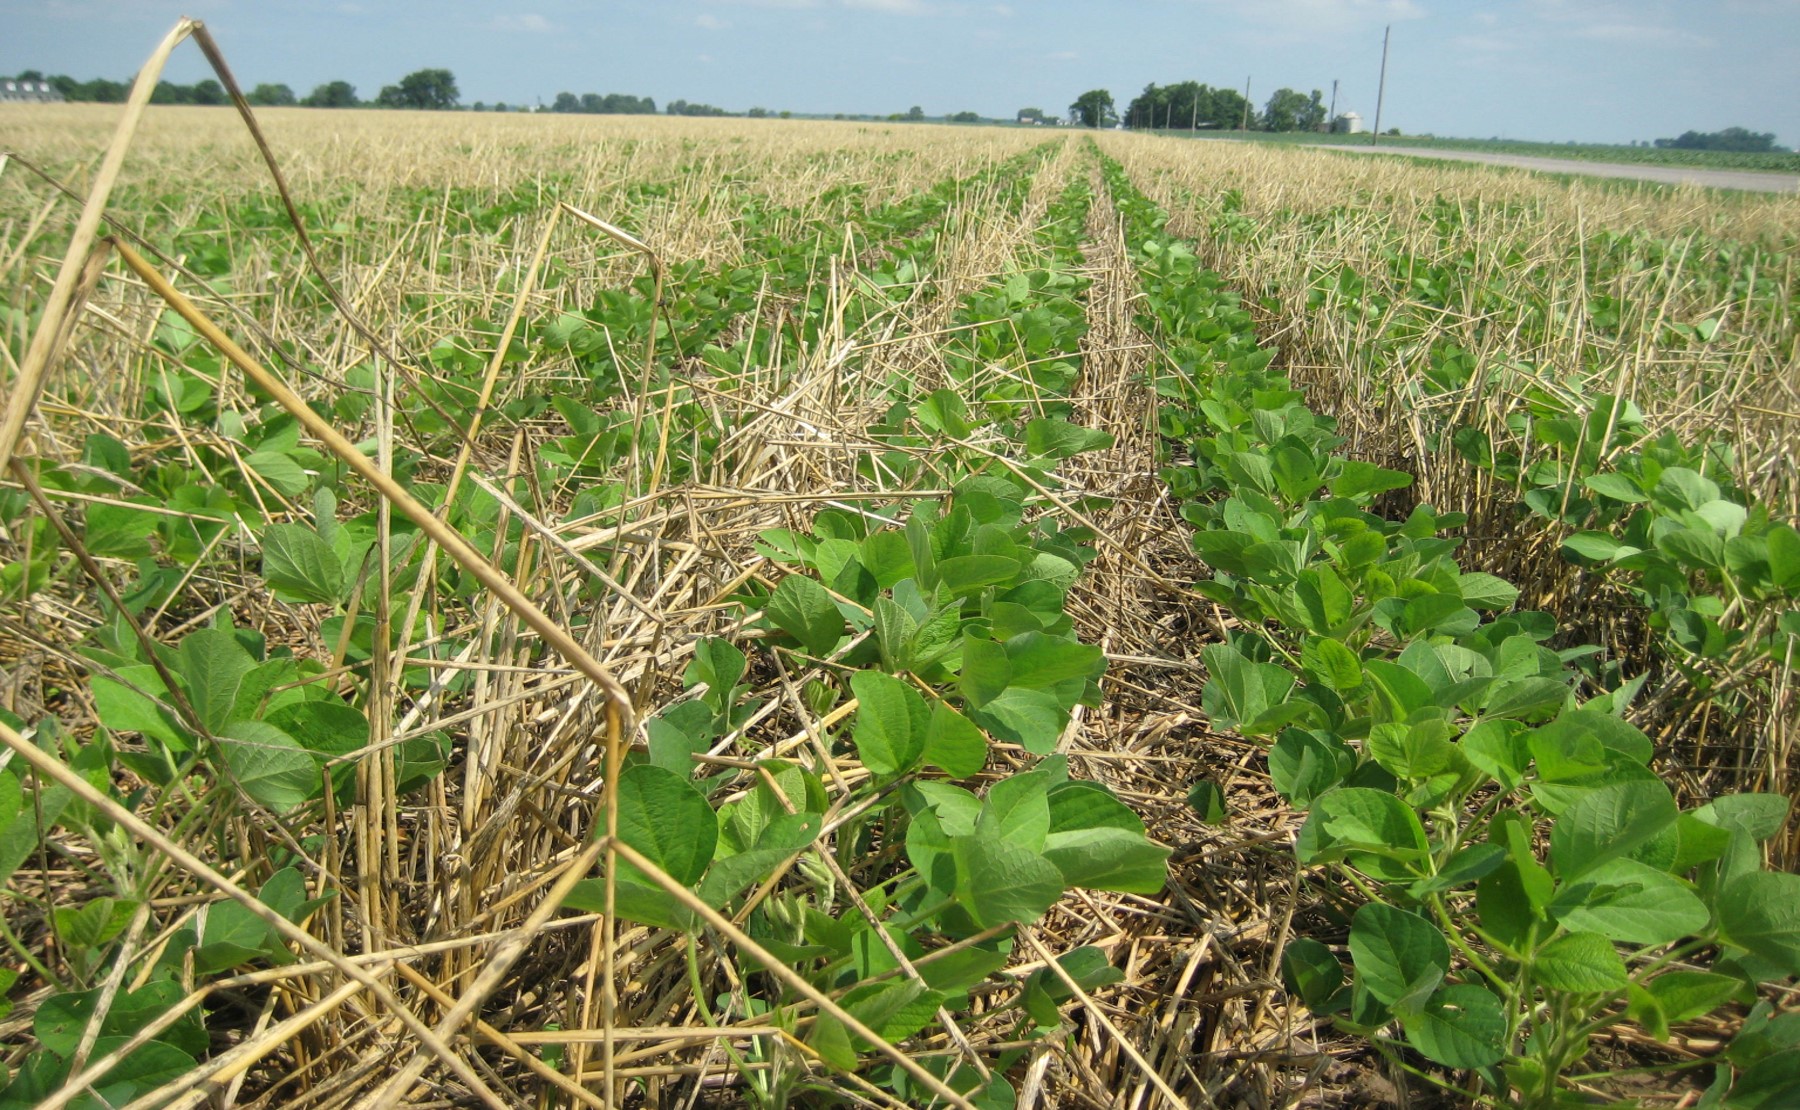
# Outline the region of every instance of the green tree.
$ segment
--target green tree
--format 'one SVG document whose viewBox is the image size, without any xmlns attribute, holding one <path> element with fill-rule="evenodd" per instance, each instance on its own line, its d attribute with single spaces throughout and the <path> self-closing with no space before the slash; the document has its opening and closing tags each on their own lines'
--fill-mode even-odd
<svg viewBox="0 0 1800 1110">
<path fill-rule="evenodd" d="M 1316 131 L 1324 121 L 1326 112 L 1320 90 L 1313 90 L 1310 98 L 1290 88 L 1283 88 L 1276 91 L 1268 101 L 1263 112 L 1263 129 L 1275 132 Z"/>
<path fill-rule="evenodd" d="M 1774 133 L 1756 133 L 1742 127 L 1730 127 L 1718 132 L 1702 133 L 1689 130 L 1675 139 L 1659 138 L 1654 141 L 1654 145 L 1659 148 L 1710 150 L 1742 152 L 1767 152 L 1777 150 Z"/>
<path fill-rule="evenodd" d="M 1108 90 L 1095 89 L 1082 93 L 1070 106 L 1070 116 L 1083 125 L 1091 128 L 1110 127 L 1118 121 L 1112 95 Z"/>
<path fill-rule="evenodd" d="M 980 116 L 977 112 L 971 111 L 963 111 L 955 113 L 948 117 L 948 121 L 958 123 L 978 123 L 982 120 Z"/>
<path fill-rule="evenodd" d="M 1020 108 L 1015 117 L 1017 122 L 1023 124 L 1029 123 L 1033 124 L 1040 123 L 1045 119 L 1044 114 L 1041 109 L 1033 107 Z"/>
<path fill-rule="evenodd" d="M 360 102 L 352 85 L 345 81 L 337 80 L 317 85 L 301 103 L 305 106 L 325 108 L 349 108 L 358 106 Z"/>
<path fill-rule="evenodd" d="M 452 72 L 447 69 L 421 69 L 402 78 L 398 85 L 384 87 L 378 97 L 378 103 L 384 107 L 426 110 L 446 110 L 455 108 L 460 98 Z"/>
<path fill-rule="evenodd" d="M 917 122 L 922 121 L 926 118 L 922 107 L 916 105 L 909 108 L 905 115 L 906 121 Z"/>
<path fill-rule="evenodd" d="M 559 113 L 578 113 L 583 110 L 580 97 L 571 92 L 564 91 L 556 94 L 549 111 Z"/>
<path fill-rule="evenodd" d="M 286 84 L 266 84 L 258 84 L 246 97 L 249 103 L 258 106 L 292 106 L 296 104 L 296 97 L 292 89 Z"/>
</svg>

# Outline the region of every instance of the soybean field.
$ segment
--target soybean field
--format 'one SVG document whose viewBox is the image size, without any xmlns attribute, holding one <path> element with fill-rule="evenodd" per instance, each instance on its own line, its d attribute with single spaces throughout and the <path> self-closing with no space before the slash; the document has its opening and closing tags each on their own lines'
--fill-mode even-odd
<svg viewBox="0 0 1800 1110">
<path fill-rule="evenodd" d="M 1570 180 L 1079 129 L 154 106 L 123 128 L 118 106 L 0 104 L 0 1107 L 1307 1107 L 1782 1107 L 1800 1103 L 1800 827 L 1794 666 L 1800 663 L 1799 198 Z"/>
</svg>

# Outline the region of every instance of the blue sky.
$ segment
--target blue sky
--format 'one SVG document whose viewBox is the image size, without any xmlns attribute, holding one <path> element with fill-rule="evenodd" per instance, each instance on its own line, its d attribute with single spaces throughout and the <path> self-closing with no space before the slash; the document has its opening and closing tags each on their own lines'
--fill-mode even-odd
<svg viewBox="0 0 1800 1110">
<path fill-rule="evenodd" d="M 342 77 L 368 97 L 413 68 L 453 69 L 465 101 L 549 102 L 559 90 L 627 93 L 713 103 L 729 108 L 886 114 L 920 104 L 931 115 L 967 110 L 1002 116 L 1029 105 L 1058 114 L 1086 88 L 1108 88 L 1122 105 L 1147 83 L 1189 79 L 1241 88 L 1247 76 L 1259 106 L 1279 86 L 1326 91 L 1340 78 L 1339 107 L 1373 118 L 1383 25 L 1394 26 L 1384 125 L 1448 135 L 1621 142 L 1740 124 L 1800 145 L 1800 0 L 1006 0 L 527 0 L 513 5 L 451 0 L 0 0 L 0 75 L 31 68 L 81 77 L 130 75 L 182 12 L 208 22 L 242 83 L 285 82 L 302 95 L 317 83 Z M 185 83 L 207 75 L 197 49 L 180 51 L 168 75 Z"/>
</svg>

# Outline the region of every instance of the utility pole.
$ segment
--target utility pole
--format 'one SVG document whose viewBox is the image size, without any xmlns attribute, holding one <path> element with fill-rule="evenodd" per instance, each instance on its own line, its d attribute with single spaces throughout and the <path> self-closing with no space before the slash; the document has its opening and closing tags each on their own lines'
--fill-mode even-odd
<svg viewBox="0 0 1800 1110">
<path fill-rule="evenodd" d="M 1250 99 L 1251 77 L 1247 76 L 1244 96 L 1245 104 L 1240 130 L 1247 132 L 1250 114 Z"/>
<path fill-rule="evenodd" d="M 1327 121 L 1327 132 L 1335 132 L 1335 122 L 1337 117 L 1336 110 L 1336 105 L 1338 94 L 1339 80 L 1334 78 L 1333 85 L 1333 89 L 1330 108 Z"/>
<path fill-rule="evenodd" d="M 1371 140 L 1371 146 L 1378 145 L 1381 129 L 1381 121 L 1385 90 L 1385 74 L 1387 63 L 1389 38 L 1391 34 L 1391 24 L 1384 31 L 1384 38 L 1382 58 L 1378 88 L 1378 99 L 1374 130 Z"/>
<path fill-rule="evenodd" d="M 1191 99 L 1192 110 L 1190 124 L 1190 132 L 1197 132 L 1197 115 L 1199 98 L 1197 92 Z"/>
</svg>

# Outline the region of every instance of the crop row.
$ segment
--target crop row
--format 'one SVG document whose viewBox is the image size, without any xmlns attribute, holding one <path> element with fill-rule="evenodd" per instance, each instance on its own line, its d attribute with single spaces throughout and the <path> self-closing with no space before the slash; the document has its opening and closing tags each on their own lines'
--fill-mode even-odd
<svg viewBox="0 0 1800 1110">
<path fill-rule="evenodd" d="M 886 382 L 887 414 L 867 435 L 868 475 L 892 499 L 762 535 L 760 549 L 783 574 L 750 578 L 736 593 L 749 636 L 692 643 L 684 697 L 653 715 L 616 788 L 619 837 L 661 875 L 622 864 L 613 895 L 621 918 L 690 935 L 685 952 L 696 1009 L 712 1024 L 776 1024 L 832 1068 L 870 1074 L 903 1100 L 929 1097 L 917 1071 L 857 1064 L 860 1057 L 942 1021 L 958 1044 L 975 995 L 984 1029 L 1012 1042 L 1057 1028 L 1061 1001 L 1117 976 L 1098 952 L 1079 949 L 1021 982 L 1005 976 L 1014 924 L 1034 922 L 1071 886 L 1150 892 L 1162 887 L 1165 855 L 1126 806 L 1099 784 L 1073 780 L 1054 751 L 1076 705 L 1095 701 L 1102 654 L 1077 640 L 1063 602 L 1091 555 L 1090 536 L 1058 511 L 1059 467 L 1109 440 L 1067 421 L 1084 332 L 1080 244 L 1091 194 L 1077 181 L 1051 201 L 1035 241 L 949 312 L 940 389 L 897 376 Z M 297 924 L 325 910 L 361 928 L 314 871 L 341 832 L 334 815 L 436 786 L 446 765 L 475 756 L 447 728 L 405 732 L 376 717 L 379 675 L 396 651 L 411 664 L 394 676 L 421 705 L 470 697 L 467 673 L 441 667 L 463 656 L 477 585 L 431 559 L 415 531 L 354 507 L 360 491 L 272 405 L 240 414 L 221 389 L 226 368 L 204 341 L 172 316 L 161 324 L 146 414 L 184 429 L 179 451 L 145 452 L 95 433 L 80 464 L 36 470 L 43 497 L 83 507 L 66 521 L 22 491 L 4 495 L 36 544 L 5 569 L 17 594 L 42 597 L 72 572 L 62 552 L 137 566 L 81 650 L 99 730 L 87 738 L 39 724 L 36 739 L 100 785 L 119 778 L 144 784 L 123 801 L 153 825 L 185 830 L 227 855 L 241 815 L 269 839 L 253 875 L 261 904 Z M 748 212 L 745 265 L 673 274 L 662 313 L 645 285 L 520 332 L 501 365 L 562 364 L 574 391 L 550 401 L 568 433 L 546 437 L 513 494 L 568 503 L 565 520 L 619 512 L 626 488 L 642 485 L 651 443 L 667 444 L 667 477 L 688 483 L 731 472 L 714 453 L 735 428 L 735 392 L 750 400 L 780 371 L 783 342 L 801 350 L 936 297 L 943 221 L 971 202 L 1016 213 L 1047 153 L 1041 150 L 870 213 L 847 194 L 841 211 Z M 294 959 L 281 933 L 239 903 L 223 902 L 164 923 L 151 904 L 162 884 L 160 858 L 67 792 L 0 769 L 0 873 L 10 875 L 56 834 L 95 848 L 89 881 L 107 893 L 75 907 L 44 906 L 63 953 L 61 974 L 8 931 L 7 940 L 48 989 L 31 1022 L 40 1047 L 0 1098 L 32 1105 L 96 1059 L 95 1090 L 118 1103 L 193 1071 L 207 1055 L 212 1026 L 186 985 Z M 378 377 L 353 380 L 332 414 L 351 425 L 393 411 L 423 447 L 449 442 L 472 417 L 500 329 L 437 349 L 435 395 L 385 399 Z M 273 643 L 222 605 L 203 609 L 169 645 L 157 633 L 193 611 L 196 592 L 248 555 L 273 601 L 316 622 L 311 647 Z M 698 906 L 726 913 L 856 1022 L 816 1013 L 746 955 L 727 975 L 700 955 Z M 494 493 L 472 484 L 449 507 L 449 521 L 506 567 L 528 567 L 524 524 Z M 773 1105 L 810 1082 L 777 1036 L 726 1039 L 751 1096 Z M 988 1106 L 1006 1103 L 1008 1052 L 988 1065 L 977 1054 L 927 1055 L 924 1073 Z M 824 748 L 780 746 L 751 766 L 727 753 L 792 718 Z M 425 455 L 396 454 L 393 469 L 414 495 L 439 505 L 449 491 Z M 954 783 L 984 772 L 994 744 L 1037 765 L 977 792 Z M 548 415 L 541 399 L 500 396 L 494 419 L 528 425 Z M 857 298 L 823 296 L 820 272 L 838 264 Z M 577 883 L 565 908 L 601 910 L 603 886 Z M 163 931 L 147 963 L 137 942 L 150 921 Z M 865 235 L 852 256 L 837 253 L 851 222 Z M 918 484 L 953 491 L 939 500 L 906 492 Z M 655 362 L 632 358 L 657 337 Z M 778 679 L 793 701 L 763 695 Z"/>
<path fill-rule="evenodd" d="M 702 897 L 736 898 L 738 886 L 814 846 L 820 818 L 832 825 L 831 872 L 804 860 L 808 884 L 726 908 L 747 914 L 752 935 L 891 1042 L 905 1041 L 938 1019 L 958 1041 L 974 994 L 988 998 L 980 1021 L 1013 1041 L 1054 1031 L 1072 983 L 1093 989 L 1118 975 L 1097 950 L 1075 950 L 1014 988 L 1001 971 L 1012 959 L 1012 926 L 1036 921 L 1071 887 L 1152 892 L 1163 885 L 1166 850 L 1145 839 L 1141 821 L 1102 785 L 1072 779 L 1055 751 L 1076 704 L 1093 704 L 1104 661 L 1098 649 L 1078 642 L 1063 602 L 1091 555 L 1083 529 L 1069 525 L 1046 497 L 1064 460 L 1110 442 L 1054 413 L 1079 374 L 1083 279 L 1074 273 L 1090 192 L 1076 181 L 1051 204 L 1034 242 L 1000 277 L 961 299 L 945 356 L 945 385 L 930 391 L 894 380 L 884 421 L 869 431 L 894 507 L 817 513 L 809 528 L 765 531 L 759 546 L 786 574 L 742 599 L 769 635 L 763 641 L 820 721 L 846 721 L 853 762 L 838 757 L 809 770 L 786 758 L 764 759 L 755 792 L 719 808 L 717 842 L 679 847 Z M 758 706 L 741 683 L 747 659 L 723 639 L 703 642 L 687 677 L 697 696 L 672 705 L 650 723 L 650 756 L 621 782 L 681 797 L 689 827 L 707 829 L 715 780 L 690 781 L 691 759 L 728 741 Z M 908 1102 L 930 1095 L 898 1067 L 857 1064 L 872 1048 L 823 1015 L 814 1020 L 806 1042 L 832 1067 L 860 1071 Z M 1013 1094 L 1002 1073 L 1018 1055 L 1010 1049 L 989 1066 L 972 1057 L 925 1055 L 925 1067 L 980 1105 L 1009 1105 Z M 792 995 L 737 990 L 711 1021 L 753 1016 L 793 1021 Z M 1039 760 L 1034 768 L 1002 777 L 981 794 L 956 783 L 983 773 L 994 741 Z M 693 926 L 661 892 L 631 887 L 627 915 L 672 929 Z M 780 1101 L 779 1078 L 743 1072 L 759 1103 Z M 903 495 L 918 479 L 953 492 L 941 501 Z M 758 1042 L 739 1064 L 766 1060 L 772 1049 Z M 778 807 L 792 809 L 791 831 L 770 822 Z"/>
<path fill-rule="evenodd" d="M 1108 159 L 1104 170 L 1138 267 L 1147 308 L 1139 324 L 1157 340 L 1158 424 L 1175 460 L 1164 473 L 1210 575 L 1196 587 L 1237 619 L 1229 639 L 1203 650 L 1209 674 L 1203 705 L 1214 724 L 1267 740 L 1273 787 L 1307 816 L 1294 848 L 1300 864 L 1333 869 L 1361 904 L 1349 923 L 1347 972 L 1336 949 L 1312 938 L 1293 941 L 1282 955 L 1283 977 L 1293 998 L 1407 1063 L 1413 1053 L 1449 1070 L 1465 1096 L 1544 1106 L 1597 1079 L 1580 1068 L 1595 1035 L 1630 1021 L 1654 1036 L 1722 1006 L 1755 1003 L 1738 1039 L 1722 1056 L 1710 1100 L 1724 1106 L 1774 1106 L 1795 1091 L 1791 1062 L 1800 1031 L 1756 997 L 1759 987 L 1800 973 L 1800 877 L 1766 870 L 1760 843 L 1783 828 L 1789 804 L 1777 795 L 1733 794 L 1684 810 L 1651 768 L 1653 744 L 1623 717 L 1641 683 L 1615 680 L 1594 667 L 1590 647 L 1550 648 L 1558 627 L 1550 613 L 1514 611 L 1518 591 L 1501 578 L 1457 564 L 1459 515 L 1419 505 L 1401 517 L 1382 513 L 1413 477 L 1346 455 L 1332 419 L 1310 409 L 1256 341 L 1250 313 L 1186 244 L 1166 234 L 1167 217 Z"/>
<path fill-rule="evenodd" d="M 1411 432 L 1411 452 L 1429 461 L 1434 489 L 1467 489 L 1484 531 L 1518 536 L 1534 523 L 1557 540 L 1573 571 L 1531 573 L 1535 590 L 1569 599 L 1586 593 L 1606 600 L 1576 616 L 1590 636 L 1610 628 L 1602 615 L 1621 603 L 1637 607 L 1653 650 L 1647 658 L 1634 639 L 1602 641 L 1615 665 L 1646 666 L 1665 715 L 1703 737 L 1725 720 L 1749 721 L 1761 734 L 1741 751 L 1742 769 L 1783 760 L 1776 692 L 1800 641 L 1800 534 L 1783 518 L 1793 491 L 1767 446 L 1779 433 L 1754 395 L 1758 378 L 1792 357 L 1793 290 L 1769 244 L 1708 236 L 1599 232 L 1558 248 L 1569 255 L 1542 266 L 1526 252 L 1548 250 L 1529 205 L 1440 196 L 1409 225 L 1342 208 L 1249 215 L 1239 191 L 1202 199 L 1177 188 L 1184 205 L 1206 214 L 1210 252 L 1220 260 L 1257 254 L 1269 288 L 1268 306 L 1303 321 L 1296 343 L 1342 369 L 1334 384 Z M 1490 542 L 1496 555 L 1518 544 Z M 1555 285 L 1578 280 L 1578 295 Z M 1362 244 L 1347 255 L 1336 243 Z"/>
</svg>

